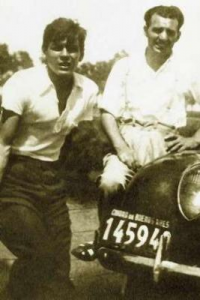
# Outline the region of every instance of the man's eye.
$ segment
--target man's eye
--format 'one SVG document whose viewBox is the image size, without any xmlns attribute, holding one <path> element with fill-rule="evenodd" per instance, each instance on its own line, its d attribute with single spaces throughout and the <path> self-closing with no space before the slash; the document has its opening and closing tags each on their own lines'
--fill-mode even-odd
<svg viewBox="0 0 200 300">
<path fill-rule="evenodd" d="M 168 36 L 172 36 L 171 37 L 175 36 L 176 32 L 172 30 L 170 30 L 166 31 L 168 32 Z"/>
<path fill-rule="evenodd" d="M 77 52 L 79 48 L 77 45 L 69 45 L 67 48 L 68 51 L 71 52 Z"/>
<path fill-rule="evenodd" d="M 155 28 L 152 30 L 156 33 L 158 33 L 158 34 L 162 32 L 162 28 Z"/>
<path fill-rule="evenodd" d="M 78 52 L 79 48 L 77 45 L 68 45 L 67 47 L 62 45 L 56 44 L 52 44 L 51 47 L 52 50 L 55 51 L 61 52 L 65 47 L 69 53 Z"/>
<path fill-rule="evenodd" d="M 52 46 L 51 44 L 51 49 L 55 51 L 62 51 L 63 50 L 63 46 L 62 45 L 58 45 L 54 44 Z"/>
</svg>

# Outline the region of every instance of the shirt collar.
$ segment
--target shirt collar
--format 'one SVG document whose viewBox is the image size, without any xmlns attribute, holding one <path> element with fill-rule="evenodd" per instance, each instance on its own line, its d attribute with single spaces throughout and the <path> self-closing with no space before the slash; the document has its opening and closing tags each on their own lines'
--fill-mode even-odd
<svg viewBox="0 0 200 300">
<path fill-rule="evenodd" d="M 78 87 L 79 88 L 83 89 L 83 79 L 81 75 L 77 73 L 74 72 L 73 76 L 74 74 L 74 86 Z"/>
<path fill-rule="evenodd" d="M 55 87 L 54 86 L 52 82 L 49 77 L 46 65 L 42 65 L 41 67 L 40 78 L 40 84 L 39 82 L 40 89 L 40 93 L 41 95 L 46 93 L 47 92 L 51 89 Z"/>
<path fill-rule="evenodd" d="M 48 74 L 47 68 L 46 66 L 42 66 L 43 70 L 41 78 L 43 84 L 42 85 L 41 93 L 43 94 L 44 93 L 49 90 L 53 88 L 54 90 L 54 85 L 50 78 Z M 74 72 L 73 74 L 74 80 L 74 84 L 73 88 L 78 88 L 83 89 L 83 80 L 81 75 L 77 73 Z"/>
<path fill-rule="evenodd" d="M 167 60 L 166 58 L 166 61 L 160 66 L 158 70 L 154 71 L 148 64 L 146 60 L 146 48 L 145 50 L 142 57 L 143 59 L 143 63 L 153 72 L 151 73 L 157 74 L 165 70 L 169 64 L 170 65 L 173 62 L 174 58 L 173 51 L 171 54 Z"/>
</svg>

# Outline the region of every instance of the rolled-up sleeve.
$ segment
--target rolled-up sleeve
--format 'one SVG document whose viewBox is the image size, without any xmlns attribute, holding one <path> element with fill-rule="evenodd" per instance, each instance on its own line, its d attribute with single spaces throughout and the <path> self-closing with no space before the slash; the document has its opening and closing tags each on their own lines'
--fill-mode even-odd
<svg viewBox="0 0 200 300">
<path fill-rule="evenodd" d="M 106 84 L 102 99 L 99 102 L 99 109 L 104 110 L 108 112 L 114 116 L 116 118 L 120 117 L 120 113 L 123 106 L 125 95 L 125 84 L 126 76 L 128 68 L 128 58 L 123 58 L 116 63 L 111 71 Z"/>
<path fill-rule="evenodd" d="M 20 75 L 20 72 L 18 72 L 13 75 L 5 84 L 2 90 L 2 106 L 4 109 L 12 111 L 19 115 L 22 115 L 25 106 L 26 96 L 25 88 L 25 84 L 23 80 Z"/>
</svg>

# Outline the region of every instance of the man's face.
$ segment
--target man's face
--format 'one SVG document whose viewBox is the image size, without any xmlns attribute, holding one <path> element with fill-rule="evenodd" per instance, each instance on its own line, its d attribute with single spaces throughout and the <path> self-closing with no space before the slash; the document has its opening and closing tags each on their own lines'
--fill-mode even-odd
<svg viewBox="0 0 200 300">
<path fill-rule="evenodd" d="M 154 14 L 151 19 L 151 21 L 149 27 L 145 27 L 145 33 L 147 37 L 148 41 L 148 48 L 149 48 L 155 53 L 162 56 L 167 56 L 171 54 L 173 46 L 180 36 L 180 32 L 178 28 L 178 20 L 175 19 L 165 18 L 156 14 Z"/>
<path fill-rule="evenodd" d="M 46 61 L 48 69 L 56 75 L 59 76 L 71 76 L 72 74 L 75 70 L 77 66 L 81 56 L 79 43 L 78 38 L 73 40 L 74 41 L 69 41 L 67 40 L 69 39 L 65 38 L 58 41 L 51 41 L 45 53 L 46 57 Z"/>
</svg>

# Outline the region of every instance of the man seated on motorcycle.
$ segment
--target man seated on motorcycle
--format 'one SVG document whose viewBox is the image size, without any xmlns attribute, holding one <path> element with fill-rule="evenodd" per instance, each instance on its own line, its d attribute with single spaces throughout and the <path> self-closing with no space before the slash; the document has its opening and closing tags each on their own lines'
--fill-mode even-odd
<svg viewBox="0 0 200 300">
<path fill-rule="evenodd" d="M 176 57 L 173 53 L 173 48 L 175 44 L 179 39 L 181 35 L 180 29 L 184 22 L 184 16 L 178 7 L 170 6 L 158 6 L 150 9 L 146 12 L 144 17 L 145 21 L 144 32 L 147 39 L 147 46 L 144 53 L 137 53 L 130 57 L 123 58 L 115 64 L 108 78 L 104 93 L 103 98 L 100 104 L 102 124 L 112 144 L 115 151 L 109 154 L 104 157 L 104 170 L 100 178 L 100 188 L 103 192 L 103 203 L 117 195 L 120 190 L 124 190 L 127 184 L 134 175 L 134 170 L 137 170 L 138 166 L 143 166 L 157 158 L 165 155 L 170 152 L 180 152 L 186 150 L 195 149 L 200 143 L 200 129 L 191 137 L 184 137 L 178 134 L 177 128 L 182 127 L 186 125 L 186 97 L 190 97 L 196 101 L 200 100 L 200 90 L 198 85 L 192 78 L 191 74 L 184 70 L 184 66 L 179 64 Z M 73 253 L 80 258 L 87 260 L 91 260 L 95 257 L 95 253 L 90 250 L 91 246 L 85 245 L 85 247 L 79 247 L 78 252 Z"/>
</svg>

